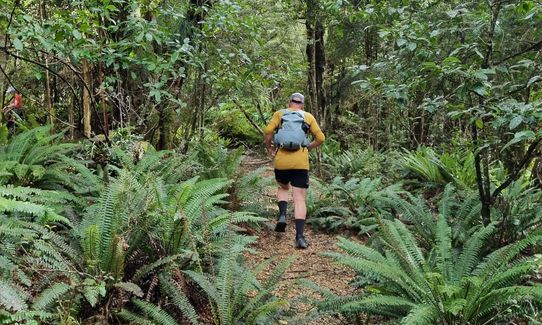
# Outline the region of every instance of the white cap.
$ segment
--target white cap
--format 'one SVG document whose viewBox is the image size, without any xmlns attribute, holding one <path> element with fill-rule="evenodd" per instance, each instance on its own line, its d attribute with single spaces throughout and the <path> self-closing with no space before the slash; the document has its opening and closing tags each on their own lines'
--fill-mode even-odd
<svg viewBox="0 0 542 325">
<path fill-rule="evenodd" d="M 295 92 L 297 93 L 293 93 L 290 97 L 290 101 L 298 102 L 302 104 L 304 103 L 304 97 L 301 93 Z"/>
</svg>

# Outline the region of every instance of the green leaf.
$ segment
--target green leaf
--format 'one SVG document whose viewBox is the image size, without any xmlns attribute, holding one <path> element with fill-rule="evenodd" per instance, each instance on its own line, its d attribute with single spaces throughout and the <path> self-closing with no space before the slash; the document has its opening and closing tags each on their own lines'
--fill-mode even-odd
<svg viewBox="0 0 542 325">
<path fill-rule="evenodd" d="M 13 41 L 13 46 L 14 46 L 16 50 L 20 51 L 23 50 L 23 44 L 21 40 L 17 38 L 16 37 Z"/>
<path fill-rule="evenodd" d="M 509 147 L 510 146 L 521 141 L 535 138 L 535 134 L 534 132 L 530 130 L 525 130 L 527 131 L 521 131 L 516 133 L 513 139 L 508 142 L 501 150 L 502 151 Z"/>
<path fill-rule="evenodd" d="M 472 90 L 477 94 L 482 97 L 486 95 L 486 89 L 484 85 L 479 83 L 475 85 Z"/>
<path fill-rule="evenodd" d="M 401 47 L 407 43 L 407 40 L 400 38 L 399 40 L 398 38 L 396 42 L 397 46 Z"/>
<path fill-rule="evenodd" d="M 539 81 L 542 80 L 542 77 L 540 75 L 536 75 L 538 76 L 535 76 L 531 78 L 530 79 L 527 84 L 527 87 L 529 87 L 534 83 Z"/>
<path fill-rule="evenodd" d="M 483 119 L 476 119 L 475 122 L 476 127 L 479 129 L 483 129 L 484 123 L 482 120 Z"/>
<path fill-rule="evenodd" d="M 139 286 L 131 282 L 120 282 L 113 285 L 118 288 L 131 293 L 138 297 L 143 297 L 144 293 L 143 292 Z"/>
<path fill-rule="evenodd" d="M 77 30 L 73 30 L 72 33 L 72 34 L 75 38 L 79 40 L 80 39 L 82 38 L 82 34 Z"/>
<path fill-rule="evenodd" d="M 516 128 L 518 126 L 523 122 L 523 116 L 519 115 L 515 117 L 511 120 L 509 127 L 511 131 L 512 130 Z"/>
</svg>

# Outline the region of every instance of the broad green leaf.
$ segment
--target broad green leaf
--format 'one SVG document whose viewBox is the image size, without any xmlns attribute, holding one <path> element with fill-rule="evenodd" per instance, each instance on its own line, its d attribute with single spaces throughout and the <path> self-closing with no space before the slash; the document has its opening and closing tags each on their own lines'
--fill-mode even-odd
<svg viewBox="0 0 542 325">
<path fill-rule="evenodd" d="M 73 30 L 72 33 L 72 34 L 75 38 L 79 40 L 80 39 L 82 38 L 82 34 L 77 30 Z"/>
<path fill-rule="evenodd" d="M 23 50 L 23 44 L 20 39 L 16 38 L 13 41 L 13 46 L 14 46 L 16 50 L 20 51 Z"/>
<path fill-rule="evenodd" d="M 486 94 L 486 89 L 484 85 L 482 84 L 476 84 L 473 88 L 472 90 L 477 94 L 480 96 L 484 97 Z"/>
<path fill-rule="evenodd" d="M 528 81 L 527 86 L 528 87 L 529 87 L 534 83 L 539 81 L 542 80 L 542 77 L 539 75 L 533 77 Z"/>
<path fill-rule="evenodd" d="M 514 129 L 523 122 L 523 116 L 519 115 L 515 117 L 511 120 L 509 127 L 512 131 Z"/>
<path fill-rule="evenodd" d="M 524 130 L 526 131 L 521 131 L 516 133 L 513 139 L 508 142 L 501 150 L 502 151 L 509 147 L 510 146 L 519 142 L 524 141 L 522 140 L 527 140 L 535 138 L 535 134 L 533 131 L 529 130 Z"/>
</svg>

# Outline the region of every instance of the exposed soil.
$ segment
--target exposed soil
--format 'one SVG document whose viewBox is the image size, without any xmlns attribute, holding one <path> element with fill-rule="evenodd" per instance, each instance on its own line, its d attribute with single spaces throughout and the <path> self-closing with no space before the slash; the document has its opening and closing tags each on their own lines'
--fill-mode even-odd
<svg viewBox="0 0 542 325">
<path fill-rule="evenodd" d="M 345 324 L 340 319 L 329 316 L 309 320 L 302 319 L 311 312 L 312 306 L 299 299 L 303 295 L 313 298 L 319 298 L 314 292 L 298 284 L 300 279 L 305 279 L 314 282 L 320 286 L 340 295 L 350 295 L 353 290 L 349 283 L 354 277 L 354 272 L 343 266 L 336 264 L 330 259 L 321 255 L 321 253 L 339 251 L 335 244 L 337 235 L 325 233 L 311 228 L 309 224 L 305 226 L 305 236 L 310 244 L 309 248 L 304 250 L 296 249 L 294 245 L 295 231 L 295 225 L 293 221 L 290 196 L 288 224 L 285 233 L 274 233 L 275 220 L 269 220 L 264 227 L 256 233 L 260 238 L 253 247 L 258 253 L 245 255 L 249 265 L 255 265 L 267 259 L 279 257 L 272 264 L 269 269 L 264 271 L 263 278 L 272 271 L 273 267 L 290 256 L 296 256 L 294 261 L 281 280 L 275 293 L 279 297 L 289 301 L 289 309 L 285 314 L 294 316 L 286 316 L 277 323 L 282 324 Z M 268 159 L 256 158 L 248 155 L 243 161 L 242 168 L 247 172 L 266 165 L 269 166 L 262 176 L 273 177 L 272 163 Z M 274 198 L 277 189 L 273 186 L 269 188 L 268 192 L 270 208 L 277 210 Z"/>
</svg>

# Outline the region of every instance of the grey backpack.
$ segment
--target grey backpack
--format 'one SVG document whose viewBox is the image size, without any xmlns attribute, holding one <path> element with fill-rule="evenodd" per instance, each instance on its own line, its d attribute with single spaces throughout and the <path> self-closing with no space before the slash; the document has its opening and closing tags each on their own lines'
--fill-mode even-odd
<svg viewBox="0 0 542 325">
<path fill-rule="evenodd" d="M 274 136 L 274 142 L 277 147 L 288 150 L 297 150 L 308 146 L 309 142 L 307 138 L 307 133 L 309 129 L 309 125 L 304 120 L 304 111 L 294 111 L 287 109 L 283 109 L 281 123 L 278 130 Z"/>
</svg>

